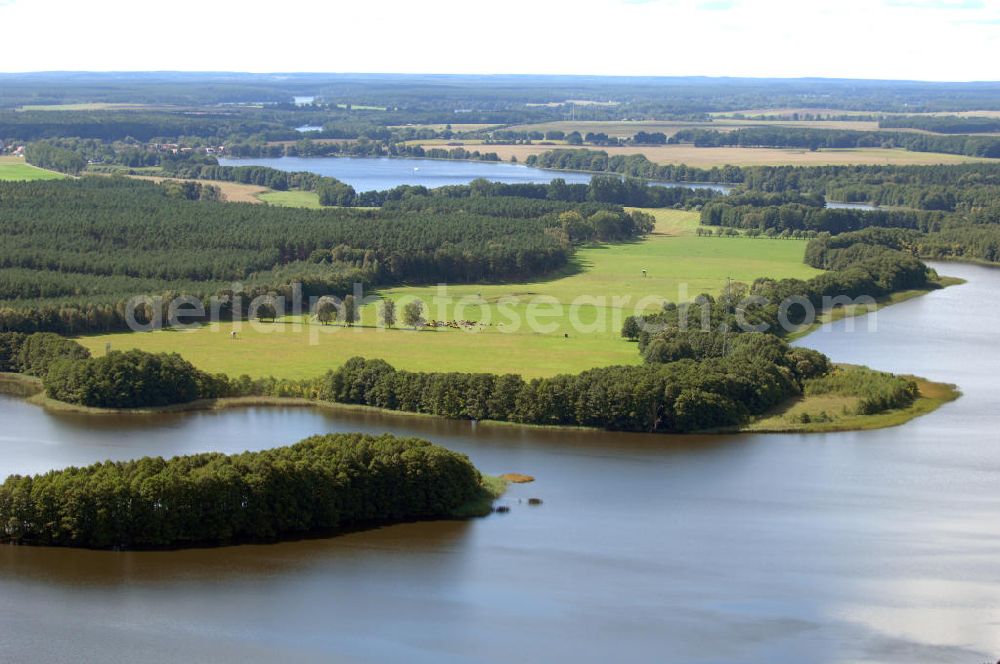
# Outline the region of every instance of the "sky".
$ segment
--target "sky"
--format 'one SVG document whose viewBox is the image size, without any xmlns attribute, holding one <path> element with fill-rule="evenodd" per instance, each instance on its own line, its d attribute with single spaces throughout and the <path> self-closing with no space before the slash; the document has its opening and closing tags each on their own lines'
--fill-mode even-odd
<svg viewBox="0 0 1000 664">
<path fill-rule="evenodd" d="M 139 0 L 0 0 L 0 72 L 64 70 L 122 71 L 162 70 L 199 71 L 649 75 L 788 77 L 804 76 L 945 81 L 1000 80 L 1000 0 L 279 0 L 171 0 L 156 4 Z"/>
</svg>

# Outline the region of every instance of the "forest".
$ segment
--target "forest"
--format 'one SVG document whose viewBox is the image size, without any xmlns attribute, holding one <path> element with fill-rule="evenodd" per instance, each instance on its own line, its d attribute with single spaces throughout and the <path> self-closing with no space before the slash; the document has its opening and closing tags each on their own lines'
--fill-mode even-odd
<svg viewBox="0 0 1000 664">
<path fill-rule="evenodd" d="M 850 166 L 790 167 L 758 167 L 743 169 L 741 181 L 747 189 L 766 192 L 778 192 L 793 191 L 819 193 L 829 200 L 845 202 L 862 202 L 877 205 L 919 209 L 967 212 L 977 209 L 1000 206 L 1000 163 L 911 166 L 860 165 Z"/>
<path fill-rule="evenodd" d="M 309 437 L 291 446 L 232 455 L 209 453 L 170 458 L 146 457 L 130 461 L 107 461 L 82 468 L 70 468 L 33 476 L 12 475 L 0 487 L 0 541 L 22 544 L 109 549 L 155 549 L 270 541 L 422 519 L 449 518 L 483 495 L 483 478 L 467 457 L 417 438 L 398 438 L 391 435 L 331 434 Z"/>
<path fill-rule="evenodd" d="M 802 148 L 813 150 L 824 148 L 868 148 L 872 147 L 899 148 L 917 152 L 932 152 L 980 157 L 1000 158 L 1000 137 L 980 136 L 941 136 L 904 132 L 875 132 L 787 127 L 749 127 L 726 132 L 709 129 L 683 129 L 670 138 L 670 142 L 691 143 L 698 147 L 720 147 L 727 146 L 783 148 Z"/>
<path fill-rule="evenodd" d="M 610 76 L 336 74 L 310 73 L 266 74 L 194 72 L 129 73 L 125 72 L 52 72 L 44 73 L 0 74 L 0 108 L 15 108 L 25 105 L 105 103 L 196 105 L 283 104 L 291 108 L 294 96 L 309 96 L 322 103 L 385 108 L 387 113 L 422 113 L 453 118 L 455 109 L 466 110 L 476 123 L 483 117 L 503 118 L 511 124 L 525 117 L 546 117 L 563 110 L 545 105 L 573 100 L 618 101 L 618 106 L 581 105 L 577 110 L 580 119 L 602 119 L 609 114 L 687 115 L 761 108 L 814 108 L 819 116 L 830 115 L 828 109 L 909 113 L 948 111 L 999 110 L 997 83 L 950 83 L 832 79 L 800 79 Z"/>
<path fill-rule="evenodd" d="M 909 238 L 904 246 L 891 245 L 927 259 L 960 259 L 994 263 L 1000 258 L 1000 167 L 992 164 L 965 164 L 946 166 L 858 166 L 803 168 L 787 167 L 760 167 L 744 170 L 744 191 L 706 203 L 701 212 L 701 223 L 717 227 L 742 229 L 749 234 L 806 230 L 836 235 L 843 233 L 850 237 L 890 237 L 874 231 L 866 236 L 852 233 L 866 229 L 907 229 L 913 233 L 894 235 Z M 818 196 L 889 204 L 886 209 L 866 210 L 821 207 Z"/>
<path fill-rule="evenodd" d="M 879 121 L 880 128 L 908 128 L 937 133 L 952 134 L 985 133 L 1000 132 L 1000 118 L 990 117 L 943 115 L 897 115 L 881 117 Z"/>
<path fill-rule="evenodd" d="M 609 204 L 544 201 L 502 196 L 484 196 L 470 211 L 467 204 L 423 209 L 418 205 L 387 207 L 383 210 L 314 210 L 220 203 L 171 195 L 171 188 L 124 178 L 90 177 L 45 183 L 0 183 L 0 233 L 4 248 L 0 263 L 0 329 L 27 331 L 47 330 L 74 333 L 122 328 L 125 301 L 138 293 L 153 294 L 183 293 L 200 297 L 231 294 L 233 281 L 241 281 L 247 295 L 287 291 L 292 282 L 302 283 L 305 296 L 350 293 L 353 284 L 433 283 L 441 280 L 464 283 L 535 277 L 564 266 L 573 251 L 573 241 L 624 239 L 647 233 L 653 225 L 647 215 Z M 571 239 L 559 213 L 580 209 Z"/>
<path fill-rule="evenodd" d="M 944 216 L 938 213 L 909 210 L 869 210 L 849 208 L 830 208 L 801 201 L 770 204 L 763 203 L 759 194 L 739 195 L 709 203 L 701 209 L 701 223 L 708 226 L 723 226 L 732 228 L 782 231 L 786 230 L 807 230 L 837 234 L 872 226 L 934 230 L 939 229 Z"/>
</svg>

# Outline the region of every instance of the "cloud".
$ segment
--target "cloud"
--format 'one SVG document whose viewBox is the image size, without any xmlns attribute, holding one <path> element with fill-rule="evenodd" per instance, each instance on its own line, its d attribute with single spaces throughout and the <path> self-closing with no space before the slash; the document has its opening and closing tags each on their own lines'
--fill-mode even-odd
<svg viewBox="0 0 1000 664">
<path fill-rule="evenodd" d="M 887 0 L 886 4 L 891 7 L 915 9 L 946 10 L 980 10 L 985 8 L 985 3 L 981 0 Z"/>
<path fill-rule="evenodd" d="M 699 9 L 710 11 L 724 11 L 732 9 L 737 6 L 738 2 L 735 0 L 708 0 L 697 5 Z"/>
</svg>

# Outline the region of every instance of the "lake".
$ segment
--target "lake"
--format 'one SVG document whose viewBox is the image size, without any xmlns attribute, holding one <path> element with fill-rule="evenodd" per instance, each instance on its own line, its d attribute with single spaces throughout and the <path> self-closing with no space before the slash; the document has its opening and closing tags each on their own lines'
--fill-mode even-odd
<svg viewBox="0 0 1000 664">
<path fill-rule="evenodd" d="M 867 203 L 841 202 L 826 201 L 825 207 L 833 209 L 851 209 L 866 210 L 870 211 L 879 209 L 878 207 Z"/>
<path fill-rule="evenodd" d="M 276 408 L 134 417 L 54 414 L 12 398 L 0 397 L 3 428 L 0 474 L 37 471 L 109 458 L 266 448 L 325 431 L 371 431 L 422 436 L 469 455 L 483 471 L 535 474 L 536 483 L 514 486 L 504 500 L 512 512 L 472 521 L 407 524 L 328 539 L 178 552 L 103 552 L 0 546 L 0 659 L 11 661 L 376 661 L 441 662 L 492 661 L 821 663 L 832 662 L 945 662 L 976 664 L 1000 658 L 1000 391 L 997 387 L 1000 269 L 936 263 L 939 272 L 969 279 L 966 283 L 878 311 L 876 331 L 860 320 L 841 320 L 801 340 L 833 358 L 958 383 L 964 397 L 904 426 L 878 431 L 804 435 L 663 436 L 492 426 L 398 415 Z M 543 506 L 527 506 L 529 497 L 542 498 Z"/>
<path fill-rule="evenodd" d="M 589 183 L 594 174 L 542 169 L 516 164 L 467 160 L 446 160 L 399 158 L 344 157 L 281 157 L 277 158 L 243 158 L 239 159 L 219 158 L 219 164 L 226 166 L 265 166 L 291 172 L 307 171 L 338 179 L 352 186 L 357 192 L 390 189 L 404 184 L 421 185 L 431 188 L 449 185 L 464 185 L 478 178 L 510 184 L 529 183 L 547 183 L 556 178 L 562 178 L 568 183 Z M 661 184 L 728 191 L 732 188 L 724 185 L 695 183 L 656 183 Z"/>
</svg>

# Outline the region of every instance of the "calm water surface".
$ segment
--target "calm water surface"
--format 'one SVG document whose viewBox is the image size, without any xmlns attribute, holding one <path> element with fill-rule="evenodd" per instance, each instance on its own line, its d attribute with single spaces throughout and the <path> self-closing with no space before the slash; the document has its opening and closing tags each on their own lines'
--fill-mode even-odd
<svg viewBox="0 0 1000 664">
<path fill-rule="evenodd" d="M 867 203 L 841 202 L 830 201 L 826 201 L 825 207 L 833 209 L 846 209 L 871 210 L 875 210 L 879 209 L 878 207 Z"/>
<path fill-rule="evenodd" d="M 465 160 L 449 160 L 393 158 L 347 157 L 281 157 L 273 158 L 219 159 L 220 165 L 237 166 L 260 165 L 287 171 L 307 171 L 338 179 L 354 187 L 356 191 L 387 190 L 403 184 L 420 185 L 432 188 L 448 185 L 464 185 L 478 178 L 510 184 L 536 183 L 545 184 L 556 178 L 562 178 L 568 183 L 589 183 L 593 174 L 549 170 L 508 163 Z M 729 191 L 731 187 L 716 184 L 680 183 L 679 186 Z"/>
<path fill-rule="evenodd" d="M 506 498 L 512 513 L 464 523 L 410 524 L 323 540 L 193 551 L 116 553 L 0 547 L 0 661 L 398 661 L 763 662 L 987 662 L 1000 658 L 1000 359 L 998 350 L 1000 270 L 948 264 L 937 269 L 970 281 L 881 311 L 876 331 L 847 331 L 849 320 L 819 331 L 802 342 L 842 360 L 959 383 L 966 396 L 931 415 L 890 430 L 839 434 L 675 437 L 523 429 L 424 419 L 277 408 L 149 417 L 98 418 L 51 414 L 8 397 L 1 400 L 0 474 L 37 471 L 109 458 L 269 447 L 314 433 L 357 430 L 419 435 L 468 454 L 486 472 L 520 471 L 538 476 L 534 484 L 514 486 Z M 527 497 L 542 497 L 542 507 L 527 507 Z"/>
</svg>

